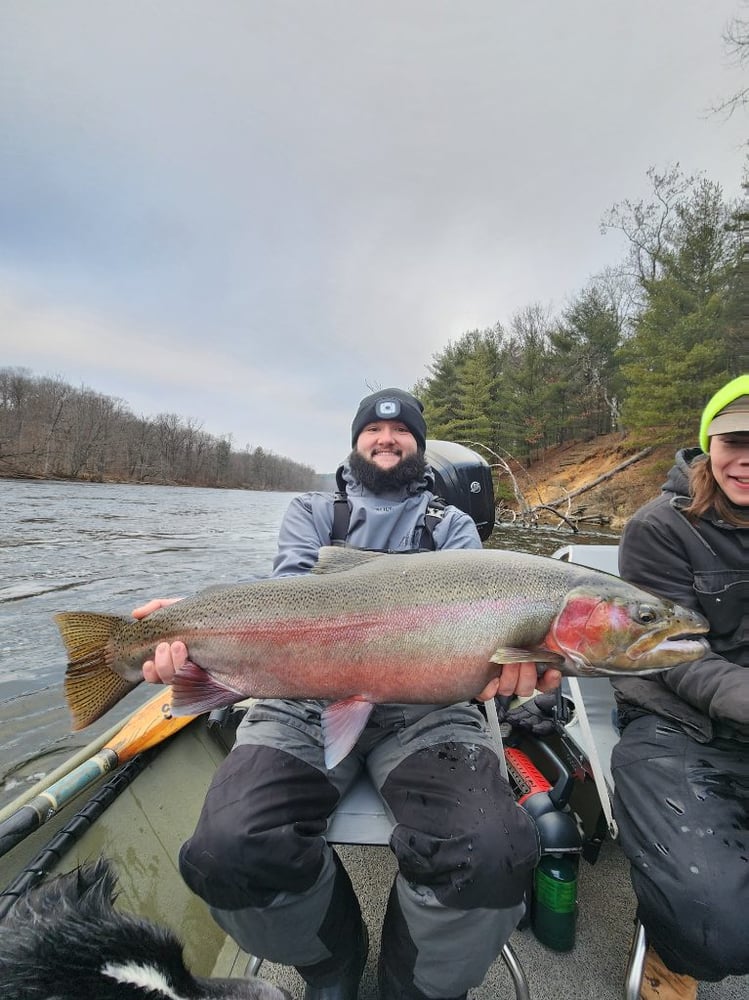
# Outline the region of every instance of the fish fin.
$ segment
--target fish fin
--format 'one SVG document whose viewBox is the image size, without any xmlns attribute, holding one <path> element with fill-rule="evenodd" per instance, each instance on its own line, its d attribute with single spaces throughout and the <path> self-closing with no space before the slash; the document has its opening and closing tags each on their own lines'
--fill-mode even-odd
<svg viewBox="0 0 749 1000">
<path fill-rule="evenodd" d="M 499 647 L 490 658 L 490 662 L 500 664 L 520 662 L 532 662 L 549 664 L 556 667 L 564 662 L 564 657 L 543 648 L 531 648 L 525 649 L 513 647 Z"/>
<path fill-rule="evenodd" d="M 328 705 L 323 711 L 321 719 L 325 750 L 325 764 L 329 770 L 333 768 L 350 752 L 367 723 L 374 706 L 371 702 L 357 697 L 352 697 Z"/>
<path fill-rule="evenodd" d="M 90 725 L 101 717 L 137 686 L 139 682 L 129 682 L 118 675 L 107 666 L 82 668 L 78 666 L 68 667 L 64 682 L 64 691 L 67 704 L 72 716 L 72 730 L 78 731 Z"/>
<path fill-rule="evenodd" d="M 189 660 L 179 667 L 172 680 L 172 711 L 174 716 L 194 715 L 231 705 L 243 699 L 245 695 L 219 682 L 210 674 Z"/>
<path fill-rule="evenodd" d="M 65 697 L 72 716 L 72 729 L 77 731 L 91 724 L 103 715 L 135 687 L 139 682 L 128 681 L 113 670 L 109 641 L 113 634 L 130 621 L 119 616 L 87 612 L 62 612 L 54 616 L 69 657 L 64 684 Z"/>
<path fill-rule="evenodd" d="M 344 572 L 377 559 L 383 558 L 386 554 L 381 552 L 376 552 L 340 546 L 323 546 L 319 550 L 317 563 L 312 567 L 311 574 L 326 574 Z"/>
</svg>

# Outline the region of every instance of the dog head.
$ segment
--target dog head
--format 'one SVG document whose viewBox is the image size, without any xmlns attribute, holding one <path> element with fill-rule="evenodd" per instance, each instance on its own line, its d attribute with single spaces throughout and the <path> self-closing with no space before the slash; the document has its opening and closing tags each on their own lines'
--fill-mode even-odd
<svg viewBox="0 0 749 1000">
<path fill-rule="evenodd" d="M 289 1000 L 287 993 L 260 979 L 204 979 L 193 976 L 184 964 L 182 944 L 172 931 L 115 909 L 116 878 L 107 861 L 102 859 L 47 881 L 20 898 L 0 924 L 0 996 L 5 1000 L 156 1000 Z"/>
</svg>

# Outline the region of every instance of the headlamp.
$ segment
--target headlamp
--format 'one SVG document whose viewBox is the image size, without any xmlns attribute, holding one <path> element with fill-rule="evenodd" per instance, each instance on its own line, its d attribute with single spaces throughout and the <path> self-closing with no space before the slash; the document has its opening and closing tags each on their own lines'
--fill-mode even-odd
<svg viewBox="0 0 749 1000">
<path fill-rule="evenodd" d="M 399 399 L 381 399 L 376 402 L 375 407 L 375 413 L 381 419 L 386 419 L 391 420 L 397 418 L 401 411 L 401 403 Z"/>
</svg>

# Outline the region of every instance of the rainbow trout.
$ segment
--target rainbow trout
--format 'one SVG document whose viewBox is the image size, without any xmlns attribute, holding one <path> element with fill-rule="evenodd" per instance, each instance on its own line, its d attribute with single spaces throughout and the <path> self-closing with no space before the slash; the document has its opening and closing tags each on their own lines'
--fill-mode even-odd
<svg viewBox="0 0 749 1000">
<path fill-rule="evenodd" d="M 689 637 L 708 631 L 708 622 L 697 613 L 644 592 L 614 576 L 550 558 L 499 550 L 446 550 L 417 554 L 383 554 L 326 546 L 311 574 L 262 580 L 200 593 L 139 620 L 80 611 L 55 615 L 69 658 L 64 688 L 76 731 L 95 721 L 142 680 L 142 665 L 160 641 L 184 640 L 190 659 L 178 672 L 171 687 L 175 714 L 195 714 L 234 703 L 247 697 L 325 700 L 332 703 L 322 712 L 328 767 L 344 757 L 361 732 L 375 703 L 451 704 L 475 697 L 498 672 L 500 664 L 535 660 L 574 675 L 633 674 L 662 670 L 704 655 L 706 640 Z"/>
</svg>

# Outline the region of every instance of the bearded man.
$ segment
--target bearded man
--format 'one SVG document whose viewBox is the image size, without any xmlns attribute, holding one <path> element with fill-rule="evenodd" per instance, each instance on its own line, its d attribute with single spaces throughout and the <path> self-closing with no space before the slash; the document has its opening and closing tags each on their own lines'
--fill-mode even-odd
<svg viewBox="0 0 749 1000">
<path fill-rule="evenodd" d="M 193 836 L 182 848 L 179 867 L 188 885 L 209 904 L 214 918 L 248 953 L 296 968 L 306 983 L 305 1000 L 355 1000 L 368 953 L 368 932 L 347 872 L 324 836 L 329 815 L 365 767 L 395 823 L 389 844 L 399 865 L 384 920 L 378 970 L 380 1000 L 464 999 L 469 989 L 479 985 L 524 913 L 524 892 L 539 855 L 533 819 L 517 804 L 499 766 L 498 749 L 479 704 L 427 705 L 399 704 L 376 705 L 352 751 L 331 771 L 325 768 L 320 718 L 323 702 L 264 699 L 254 704 L 238 728 L 236 744 L 215 775 Z M 338 471 L 339 494 L 309 493 L 293 499 L 281 525 L 273 575 L 306 574 L 316 564 L 320 547 L 333 543 L 386 552 L 482 547 L 474 521 L 456 507 L 435 504 L 433 473 L 425 461 L 426 427 L 421 403 L 410 393 L 391 387 L 364 397 L 352 421 L 352 452 Z M 548 691 L 560 684 L 560 672 L 550 669 L 538 680 L 534 664 L 506 664 L 478 698 Z M 162 644 L 143 669 L 146 680 L 168 682 L 187 654 L 183 643 Z M 135 612 L 139 618 L 162 604 L 157 600 Z"/>
</svg>

